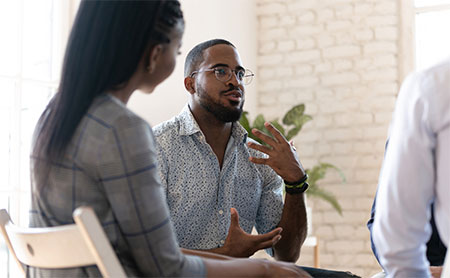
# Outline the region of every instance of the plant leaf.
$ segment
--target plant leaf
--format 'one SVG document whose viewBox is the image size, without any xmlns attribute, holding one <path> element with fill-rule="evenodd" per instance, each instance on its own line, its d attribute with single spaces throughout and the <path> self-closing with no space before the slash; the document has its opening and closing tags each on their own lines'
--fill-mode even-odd
<svg viewBox="0 0 450 278">
<path fill-rule="evenodd" d="M 345 175 L 342 170 L 335 166 L 335 165 L 328 163 L 320 163 L 319 165 L 324 168 L 329 169 L 331 168 L 337 171 L 340 176 L 343 183 L 347 182 L 346 181 L 346 179 Z"/>
<path fill-rule="evenodd" d="M 306 169 L 306 173 L 308 174 L 308 181 L 310 188 L 305 192 L 308 194 L 315 197 L 320 198 L 329 203 L 338 211 L 338 213 L 342 215 L 342 210 L 337 200 L 334 195 L 322 189 L 317 185 L 317 181 L 324 178 L 329 168 L 331 168 L 337 171 L 341 175 L 342 182 L 346 182 L 345 175 L 340 169 L 333 165 L 329 163 L 320 163 L 311 169 Z"/>
<path fill-rule="evenodd" d="M 290 140 L 296 136 L 301 130 L 304 124 L 309 121 L 312 120 L 312 117 L 304 114 L 305 115 L 303 115 L 296 119 L 295 126 L 295 127 L 290 130 L 289 131 L 286 137 L 288 141 L 289 140 Z"/>
<path fill-rule="evenodd" d="M 301 129 L 301 127 L 295 127 L 290 130 L 289 131 L 286 137 L 286 141 L 287 139 L 288 141 L 292 139 L 292 138 L 296 136 Z"/>
<path fill-rule="evenodd" d="M 308 169 L 307 171 L 308 177 L 308 183 L 313 186 L 315 185 L 317 181 L 324 178 L 326 173 L 326 169 L 322 168 L 319 163 L 319 165 L 314 166 L 312 169 Z"/>
<path fill-rule="evenodd" d="M 269 136 L 272 136 L 266 128 L 264 124 L 267 121 L 263 118 L 265 117 L 261 114 L 260 114 L 255 118 L 252 129 L 253 128 L 255 128 Z M 252 138 L 262 144 L 267 146 L 267 144 L 257 137 L 252 134 Z"/>
<path fill-rule="evenodd" d="M 296 127 L 300 127 L 300 130 L 304 124 L 312 120 L 313 119 L 312 116 L 305 114 L 304 114 L 299 117 L 295 119 L 295 123 L 294 123 Z"/>
<path fill-rule="evenodd" d="M 307 169 L 308 177 L 309 175 L 308 180 L 309 184 L 314 184 L 319 180 L 324 178 L 327 171 L 327 170 L 331 168 L 337 171 L 341 177 L 343 184 L 344 182 L 345 184 L 346 180 L 344 173 L 337 167 L 329 163 L 319 163 L 318 165 L 314 166 L 311 170 Z"/>
<path fill-rule="evenodd" d="M 267 131 L 264 125 L 265 121 L 264 116 L 261 114 L 259 114 L 255 119 L 253 123 L 253 127 L 251 128 L 255 128 L 263 132 L 267 132 Z"/>
<path fill-rule="evenodd" d="M 297 118 L 304 114 L 305 109 L 305 105 L 303 104 L 299 104 L 290 109 L 285 115 L 282 120 L 283 124 L 288 125 L 294 125 L 295 123 Z"/>
<path fill-rule="evenodd" d="M 339 203 L 336 198 L 332 193 L 326 191 L 316 186 L 307 190 L 306 193 L 309 196 L 322 199 L 327 202 L 341 215 L 342 215 L 342 209 Z"/>
</svg>

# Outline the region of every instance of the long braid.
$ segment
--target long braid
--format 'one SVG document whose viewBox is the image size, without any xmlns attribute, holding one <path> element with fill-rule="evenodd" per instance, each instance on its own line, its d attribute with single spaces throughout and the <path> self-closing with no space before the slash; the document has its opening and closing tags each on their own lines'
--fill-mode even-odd
<svg viewBox="0 0 450 278">
<path fill-rule="evenodd" d="M 170 43 L 170 40 L 167 35 L 174 26 L 178 22 L 183 19 L 183 14 L 181 10 L 180 2 L 178 1 L 170 0 L 163 3 L 161 8 L 161 12 L 158 16 L 152 36 L 154 40 L 159 42 Z"/>
</svg>

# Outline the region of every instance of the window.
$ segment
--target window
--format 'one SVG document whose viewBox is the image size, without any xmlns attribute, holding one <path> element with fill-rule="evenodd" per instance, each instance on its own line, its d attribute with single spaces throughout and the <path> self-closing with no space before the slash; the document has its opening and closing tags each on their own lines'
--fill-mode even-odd
<svg viewBox="0 0 450 278">
<path fill-rule="evenodd" d="M 0 208 L 7 208 L 14 222 L 20 225 L 27 225 L 30 200 L 30 190 L 29 157 L 32 135 L 36 122 L 49 100 L 55 93 L 60 72 L 64 47 L 71 20 L 73 1 L 47 0 L 17 0 L 13 1 L 0 1 L 0 36 L 2 40 L 0 47 L 0 92 L 2 99 L 0 103 L 0 120 L 2 131 L 0 135 Z M 0 243 L 0 277 L 18 277 L 17 269 L 6 251 L 6 247 L 1 238 Z"/>
<path fill-rule="evenodd" d="M 450 37 L 447 35 L 450 24 L 450 0 L 415 0 L 414 4 L 415 16 L 415 53 L 416 69 L 420 70 L 430 66 L 450 56 Z"/>
</svg>

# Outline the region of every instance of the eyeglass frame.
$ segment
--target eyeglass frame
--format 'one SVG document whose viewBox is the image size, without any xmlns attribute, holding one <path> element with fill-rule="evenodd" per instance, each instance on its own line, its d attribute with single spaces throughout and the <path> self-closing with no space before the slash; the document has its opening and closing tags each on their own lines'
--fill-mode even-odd
<svg viewBox="0 0 450 278">
<path fill-rule="evenodd" d="M 188 76 L 192 78 L 195 74 L 203 72 L 214 72 L 214 75 L 218 81 L 223 82 L 228 82 L 232 77 L 233 72 L 235 76 L 239 83 L 241 83 L 245 85 L 249 85 L 252 81 L 255 75 L 251 70 L 243 68 L 237 69 L 239 70 L 233 69 L 225 65 L 217 65 L 213 67 L 212 68 L 200 70 L 192 72 L 192 73 Z M 217 77 L 217 73 L 218 68 L 226 68 L 230 70 L 231 72 L 228 79 L 226 80 L 221 80 Z M 239 78 L 236 72 L 240 70 L 244 70 L 244 75 L 241 81 Z M 251 77 L 250 81 L 247 83 L 243 82 L 245 77 Z M 250 73 L 248 74 L 245 73 Z"/>
</svg>

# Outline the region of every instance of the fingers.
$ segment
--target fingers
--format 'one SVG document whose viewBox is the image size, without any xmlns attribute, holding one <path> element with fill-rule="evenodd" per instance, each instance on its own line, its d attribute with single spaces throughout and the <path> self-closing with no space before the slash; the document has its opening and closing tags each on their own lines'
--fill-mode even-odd
<svg viewBox="0 0 450 278">
<path fill-rule="evenodd" d="M 250 156 L 249 160 L 254 163 L 257 164 L 268 164 L 268 159 L 261 158 L 251 157 Z"/>
<path fill-rule="evenodd" d="M 252 235 L 252 236 L 256 250 L 258 250 L 272 247 L 273 246 L 281 239 L 281 235 L 280 234 L 282 230 L 282 228 L 277 228 L 272 231 L 268 233 L 260 235 Z"/>
<path fill-rule="evenodd" d="M 264 124 L 266 128 L 275 138 L 278 142 L 281 142 L 286 141 L 286 140 L 282 134 L 270 123 L 269 122 L 265 122 L 265 124 Z"/>
<path fill-rule="evenodd" d="M 271 154 L 272 149 L 271 149 L 268 147 L 251 142 L 250 143 L 249 141 L 247 145 L 251 148 L 262 152 L 270 156 Z M 268 164 L 268 159 L 266 158 L 262 158 L 250 157 L 249 160 L 254 163 L 259 164 Z"/>
<path fill-rule="evenodd" d="M 266 241 L 261 242 L 257 245 L 257 249 L 259 250 L 268 248 L 272 247 L 281 239 L 281 235 L 278 235 Z"/>
<path fill-rule="evenodd" d="M 269 153 L 272 149 L 266 146 L 261 145 L 253 142 L 248 142 L 247 145 L 251 148 L 262 152 L 269 155 L 271 154 Z"/>
<path fill-rule="evenodd" d="M 258 235 L 257 236 L 260 241 L 265 241 L 270 240 L 281 233 L 282 232 L 282 228 L 280 227 L 277 228 L 269 232 L 264 234 Z"/>
<path fill-rule="evenodd" d="M 266 121 L 265 125 L 266 129 L 272 134 L 274 138 L 256 129 L 252 129 L 252 133 L 264 142 L 269 145 L 272 149 L 264 146 L 262 146 L 266 148 L 258 149 L 256 147 L 254 148 L 268 154 L 273 148 L 274 150 L 279 149 L 279 148 L 284 149 L 293 147 L 292 142 L 290 145 L 284 137 L 273 125 Z"/>
<path fill-rule="evenodd" d="M 240 227 L 239 224 L 239 216 L 237 210 L 234 208 L 230 208 L 231 218 L 230 228 L 233 227 Z"/>
<path fill-rule="evenodd" d="M 267 144 L 273 147 L 274 146 L 278 143 L 277 141 L 268 135 L 264 133 L 259 130 L 254 128 L 253 130 L 252 128 L 252 133 L 257 137 L 263 141 Z"/>
</svg>

